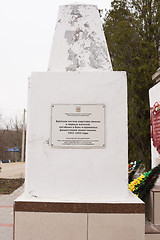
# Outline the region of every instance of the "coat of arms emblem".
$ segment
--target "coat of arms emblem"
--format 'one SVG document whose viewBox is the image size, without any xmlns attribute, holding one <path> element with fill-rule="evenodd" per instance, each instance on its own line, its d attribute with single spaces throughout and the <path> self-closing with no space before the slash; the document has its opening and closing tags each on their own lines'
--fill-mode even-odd
<svg viewBox="0 0 160 240">
<path fill-rule="evenodd" d="M 160 155 L 160 104 L 159 102 L 155 102 L 155 103 L 151 109 L 151 136 L 153 143 L 153 145 L 157 150 Z"/>
</svg>

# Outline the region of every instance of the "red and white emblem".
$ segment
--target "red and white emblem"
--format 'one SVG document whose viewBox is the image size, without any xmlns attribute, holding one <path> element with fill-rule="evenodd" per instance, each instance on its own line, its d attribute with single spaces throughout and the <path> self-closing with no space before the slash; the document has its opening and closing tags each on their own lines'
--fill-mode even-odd
<svg viewBox="0 0 160 240">
<path fill-rule="evenodd" d="M 160 103 L 156 102 L 155 103 L 151 109 L 151 136 L 153 143 L 153 145 L 157 150 L 160 155 Z"/>
</svg>

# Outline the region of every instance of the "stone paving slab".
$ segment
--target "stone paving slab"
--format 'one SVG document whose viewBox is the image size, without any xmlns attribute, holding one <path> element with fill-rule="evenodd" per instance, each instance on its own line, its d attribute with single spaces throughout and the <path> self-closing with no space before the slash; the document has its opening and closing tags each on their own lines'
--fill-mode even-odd
<svg viewBox="0 0 160 240">
<path fill-rule="evenodd" d="M 25 178 L 25 163 L 23 162 L 18 162 L 14 163 L 0 163 L 1 170 L 0 173 L 0 178 Z"/>
<path fill-rule="evenodd" d="M 24 185 L 22 186 L 16 190 L 11 194 L 10 195 L 6 195 L 0 194 L 0 240 L 12 240 L 13 238 L 13 204 L 15 199 L 23 193 L 24 189 Z"/>
</svg>

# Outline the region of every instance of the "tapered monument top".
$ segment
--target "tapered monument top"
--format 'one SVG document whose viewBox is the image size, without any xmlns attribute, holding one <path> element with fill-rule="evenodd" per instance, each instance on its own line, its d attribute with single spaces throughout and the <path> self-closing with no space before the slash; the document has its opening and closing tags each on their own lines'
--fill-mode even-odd
<svg viewBox="0 0 160 240">
<path fill-rule="evenodd" d="M 93 5 L 77 4 L 72 4 L 70 5 L 66 5 L 60 6 L 59 11 L 58 18 L 53 40 L 50 56 L 49 65 L 48 71 L 86 71 L 103 70 L 112 71 L 112 66 L 107 45 L 104 34 L 102 25 L 97 6 Z"/>
</svg>

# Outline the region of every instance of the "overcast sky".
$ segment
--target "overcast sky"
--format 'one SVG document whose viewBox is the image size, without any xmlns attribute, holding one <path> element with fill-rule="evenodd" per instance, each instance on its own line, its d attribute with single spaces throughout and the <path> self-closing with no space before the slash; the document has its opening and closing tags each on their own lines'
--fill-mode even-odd
<svg viewBox="0 0 160 240">
<path fill-rule="evenodd" d="M 10 117 L 16 115 L 21 118 L 24 108 L 27 108 L 27 92 L 28 78 L 32 71 L 47 71 L 49 57 L 58 11 L 59 5 L 70 3 L 73 1 L 59 0 L 6 0 L 1 2 L 0 9 L 0 84 L 0 111 L 3 117 Z M 86 0 L 80 3 L 99 5 L 98 8 L 108 10 L 110 7 L 111 0 Z"/>
</svg>

